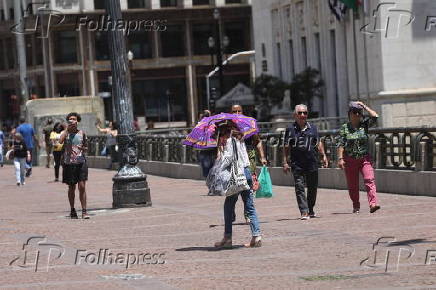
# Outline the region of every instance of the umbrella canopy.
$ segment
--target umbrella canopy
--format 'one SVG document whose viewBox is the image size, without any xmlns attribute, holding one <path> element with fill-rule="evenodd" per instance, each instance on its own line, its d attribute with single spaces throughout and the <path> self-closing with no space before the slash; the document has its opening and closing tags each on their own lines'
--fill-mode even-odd
<svg viewBox="0 0 436 290">
<path fill-rule="evenodd" d="M 258 129 L 256 120 L 254 118 L 242 115 L 223 113 L 203 118 L 193 129 L 191 132 L 182 143 L 182 144 L 196 148 L 203 149 L 212 148 L 217 147 L 216 131 L 217 127 L 217 123 L 219 123 L 226 120 L 230 120 L 235 123 L 238 129 L 243 135 L 244 138 L 246 139 L 258 133 Z"/>
</svg>

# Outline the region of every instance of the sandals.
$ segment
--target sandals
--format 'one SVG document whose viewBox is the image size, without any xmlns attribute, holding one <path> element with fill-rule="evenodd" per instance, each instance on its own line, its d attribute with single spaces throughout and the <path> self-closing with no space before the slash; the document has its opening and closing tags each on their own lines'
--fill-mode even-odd
<svg viewBox="0 0 436 290">
<path fill-rule="evenodd" d="M 253 236 L 249 244 L 245 244 L 244 246 L 248 248 L 250 248 L 261 247 L 262 245 L 262 240 L 261 236 Z"/>
</svg>

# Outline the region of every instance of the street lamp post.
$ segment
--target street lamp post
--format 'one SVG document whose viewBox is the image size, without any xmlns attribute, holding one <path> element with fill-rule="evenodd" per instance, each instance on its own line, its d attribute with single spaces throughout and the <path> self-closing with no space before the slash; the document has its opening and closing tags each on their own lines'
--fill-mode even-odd
<svg viewBox="0 0 436 290">
<path fill-rule="evenodd" d="M 168 88 L 166 91 L 167 101 L 167 114 L 168 128 L 172 127 L 171 126 L 171 107 L 170 100 L 171 92 Z"/>
<path fill-rule="evenodd" d="M 113 178 L 113 207 L 151 206 L 150 190 L 148 187 L 146 176 L 136 165 L 138 162 L 137 152 L 133 122 L 133 110 L 131 94 L 130 73 L 128 66 L 128 55 L 126 52 L 124 33 L 121 29 L 109 29 L 108 33 L 111 62 L 112 76 L 112 97 L 113 95 L 116 114 L 116 120 L 119 125 L 118 130 L 117 141 L 121 157 L 120 168 L 117 173 Z M 122 20 L 121 8 L 119 0 L 106 0 L 106 10 L 111 19 L 116 23 Z"/>
</svg>

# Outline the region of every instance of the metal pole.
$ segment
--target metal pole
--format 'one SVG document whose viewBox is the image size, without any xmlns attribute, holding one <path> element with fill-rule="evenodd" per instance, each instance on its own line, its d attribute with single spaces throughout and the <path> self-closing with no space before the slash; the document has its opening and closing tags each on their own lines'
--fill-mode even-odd
<svg viewBox="0 0 436 290">
<path fill-rule="evenodd" d="M 219 98 L 223 95 L 224 91 L 223 82 L 223 77 L 222 52 L 221 36 L 220 23 L 220 19 L 219 17 L 216 21 L 216 37 L 217 41 L 216 44 L 217 52 L 216 50 L 217 60 L 217 64 L 219 68 L 219 87 L 220 89 L 219 94 Z"/>
<path fill-rule="evenodd" d="M 27 65 L 26 60 L 25 39 L 23 33 L 16 33 L 16 38 L 18 61 L 19 67 L 20 89 L 20 95 L 22 99 L 21 115 L 25 114 L 25 105 L 29 98 L 26 80 L 27 78 Z M 21 1 L 14 1 L 14 8 L 15 22 L 18 24 L 17 31 L 24 31 L 23 22 L 23 18 L 21 6 Z"/>
<path fill-rule="evenodd" d="M 130 73 L 128 65 L 127 54 L 124 31 L 115 26 L 108 30 L 112 75 L 112 94 L 114 101 L 118 130 L 117 141 L 119 149 L 119 156 L 121 157 L 120 168 L 117 173 L 113 178 L 113 207 L 151 206 L 150 190 L 147 183 L 145 174 L 136 165 L 138 162 L 137 148 L 135 138 L 133 124 L 133 110 L 131 94 Z M 120 0 L 106 0 L 106 10 L 114 24 L 122 20 Z"/>
</svg>

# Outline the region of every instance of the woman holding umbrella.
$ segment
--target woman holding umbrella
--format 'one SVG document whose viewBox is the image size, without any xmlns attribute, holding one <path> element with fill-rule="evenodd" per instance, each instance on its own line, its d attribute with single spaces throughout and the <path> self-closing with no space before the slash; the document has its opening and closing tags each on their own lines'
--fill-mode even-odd
<svg viewBox="0 0 436 290">
<path fill-rule="evenodd" d="M 229 167 L 234 163 L 232 158 L 233 154 L 237 154 L 238 167 L 243 168 L 245 177 L 250 188 L 252 185 L 252 180 L 251 173 L 249 169 L 250 164 L 245 144 L 243 140 L 258 132 L 257 125 L 255 119 L 242 115 L 227 114 L 223 113 L 202 120 L 187 137 L 183 144 L 198 147 L 203 146 L 218 147 L 218 156 L 214 166 L 211 170 L 208 176 L 208 185 L 211 191 L 221 191 L 224 195 L 230 179 Z M 260 247 L 262 243 L 258 219 L 251 189 L 247 189 L 226 197 L 224 204 L 224 213 L 225 227 L 223 239 L 215 244 L 215 247 L 222 248 L 232 248 L 232 223 L 235 205 L 240 194 L 250 221 L 250 227 L 252 235 L 251 242 L 245 245 L 247 247 Z"/>
</svg>

